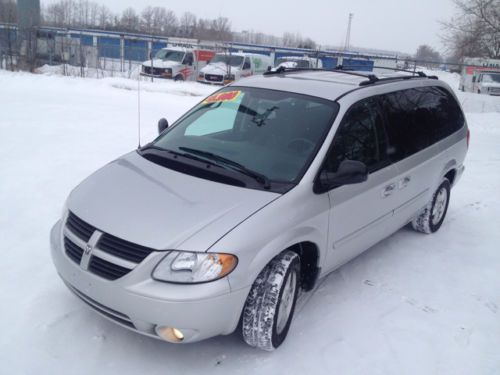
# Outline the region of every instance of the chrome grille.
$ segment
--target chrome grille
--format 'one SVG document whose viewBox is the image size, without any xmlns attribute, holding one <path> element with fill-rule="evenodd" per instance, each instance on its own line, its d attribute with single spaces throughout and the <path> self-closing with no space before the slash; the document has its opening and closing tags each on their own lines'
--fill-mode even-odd
<svg viewBox="0 0 500 375">
<path fill-rule="evenodd" d="M 108 280 L 115 280 L 126 275 L 155 250 L 130 242 L 100 231 L 94 227 L 80 219 L 74 214 L 70 212 L 66 221 L 66 225 L 64 229 L 64 247 L 66 255 L 74 262 L 80 265 L 81 268 Z"/>
<path fill-rule="evenodd" d="M 105 260 L 96 256 L 92 256 L 89 263 L 88 270 L 93 273 L 109 280 L 114 280 L 119 278 L 127 274 L 130 270 L 130 269 L 123 267 Z"/>
<path fill-rule="evenodd" d="M 78 246 L 66 237 L 64 237 L 64 245 L 65 251 L 69 258 L 75 262 L 75 263 L 80 264 L 81 259 L 83 254 L 83 249 Z"/>
<path fill-rule="evenodd" d="M 205 73 L 205 78 L 207 81 L 216 82 L 221 82 L 223 81 L 223 77 L 222 75 L 206 74 Z"/>
<path fill-rule="evenodd" d="M 114 255 L 132 262 L 139 263 L 147 257 L 153 250 L 149 248 L 126 241 L 113 236 L 108 234 L 103 234 L 99 242 L 99 249 L 110 254 Z"/>
<path fill-rule="evenodd" d="M 87 242 L 90 238 L 92 234 L 96 229 L 82 220 L 77 217 L 77 216 L 70 212 L 66 223 L 67 227 L 76 235 L 81 239 Z"/>
</svg>

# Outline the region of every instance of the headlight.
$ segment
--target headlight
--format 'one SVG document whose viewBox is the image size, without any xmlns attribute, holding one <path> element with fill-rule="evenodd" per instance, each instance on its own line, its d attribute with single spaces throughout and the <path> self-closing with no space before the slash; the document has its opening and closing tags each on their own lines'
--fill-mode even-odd
<svg viewBox="0 0 500 375">
<path fill-rule="evenodd" d="M 198 78 L 203 79 L 204 77 L 204 73 L 199 73 L 199 74 Z"/>
<path fill-rule="evenodd" d="M 224 80 L 228 80 L 233 81 L 235 80 L 235 75 L 233 74 L 227 75 L 227 73 L 224 77 Z"/>
<path fill-rule="evenodd" d="M 200 283 L 212 281 L 219 279 L 229 274 L 237 266 L 237 259 L 234 255 L 218 253 L 202 253 L 178 251 L 170 251 L 154 269 L 152 276 L 156 280 L 175 283 Z"/>
</svg>

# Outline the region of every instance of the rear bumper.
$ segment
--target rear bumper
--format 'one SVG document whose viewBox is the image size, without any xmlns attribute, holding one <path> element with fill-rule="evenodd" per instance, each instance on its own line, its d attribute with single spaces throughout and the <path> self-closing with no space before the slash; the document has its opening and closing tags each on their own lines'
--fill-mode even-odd
<svg viewBox="0 0 500 375">
<path fill-rule="evenodd" d="M 453 182 L 453 186 L 455 186 L 461 178 L 465 169 L 465 167 L 466 166 L 462 165 L 461 166 L 457 168 L 456 175 Z"/>
<path fill-rule="evenodd" d="M 193 342 L 219 335 L 232 333 L 236 328 L 249 288 L 231 292 L 227 278 L 210 283 L 191 285 L 180 285 L 155 281 L 150 277 L 152 270 L 165 254 L 160 252 L 150 254 L 144 261 L 128 274 L 119 279 L 112 281 L 101 278 L 82 269 L 65 254 L 62 244 L 62 223 L 58 220 L 51 232 L 51 251 L 54 264 L 60 276 L 72 292 L 101 315 L 122 326 L 148 336 L 159 338 L 155 332 L 155 326 L 166 326 L 180 329 L 184 334 L 184 343 Z"/>
</svg>

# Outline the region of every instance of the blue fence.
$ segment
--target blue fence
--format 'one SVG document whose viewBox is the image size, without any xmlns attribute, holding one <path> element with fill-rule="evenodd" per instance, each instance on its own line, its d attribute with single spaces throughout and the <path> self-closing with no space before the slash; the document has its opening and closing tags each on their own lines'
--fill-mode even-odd
<svg viewBox="0 0 500 375">
<path fill-rule="evenodd" d="M 136 40 L 124 39 L 124 56 L 125 60 L 129 60 L 142 61 L 146 60 L 148 57 L 148 43 L 143 40 Z"/>
<path fill-rule="evenodd" d="M 108 58 L 120 59 L 120 39 L 111 37 L 98 37 L 98 41 L 97 41 L 99 56 L 103 57 Z"/>
<path fill-rule="evenodd" d="M 374 62 L 369 60 L 352 59 L 344 58 L 343 61 L 342 65 L 346 68 L 353 70 L 362 71 L 373 71 Z"/>
</svg>

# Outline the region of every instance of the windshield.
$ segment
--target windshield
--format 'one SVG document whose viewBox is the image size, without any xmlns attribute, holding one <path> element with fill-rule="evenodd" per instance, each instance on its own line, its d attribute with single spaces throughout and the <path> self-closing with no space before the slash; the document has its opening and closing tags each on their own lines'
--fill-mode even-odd
<svg viewBox="0 0 500 375">
<path fill-rule="evenodd" d="M 483 82 L 492 83 L 500 83 L 500 73 L 498 74 L 490 73 L 492 74 L 484 74 L 483 77 Z"/>
<path fill-rule="evenodd" d="M 210 62 L 211 63 L 219 63 L 221 62 L 227 64 L 225 65 L 230 65 L 234 67 L 237 67 L 241 65 L 243 61 L 244 57 L 243 56 L 227 55 L 222 54 L 218 54 L 214 56 Z"/>
<path fill-rule="evenodd" d="M 183 59 L 185 54 L 183 51 L 179 51 L 169 50 L 162 49 L 157 52 L 155 56 L 156 59 L 168 60 L 170 61 L 181 62 Z"/>
<path fill-rule="evenodd" d="M 286 67 L 297 68 L 309 68 L 310 66 L 309 61 L 305 60 L 297 59 L 284 58 L 281 58 L 277 59 L 276 67 L 282 65 Z"/>
<path fill-rule="evenodd" d="M 286 92 L 253 88 L 243 88 L 227 87 L 210 96 L 190 111 L 165 133 L 155 140 L 152 146 L 158 149 L 195 153 L 199 156 L 217 155 L 219 160 L 226 159 L 258 174 L 271 181 L 283 183 L 296 183 L 300 179 L 322 143 L 333 121 L 338 109 L 337 103 L 317 98 Z"/>
</svg>

